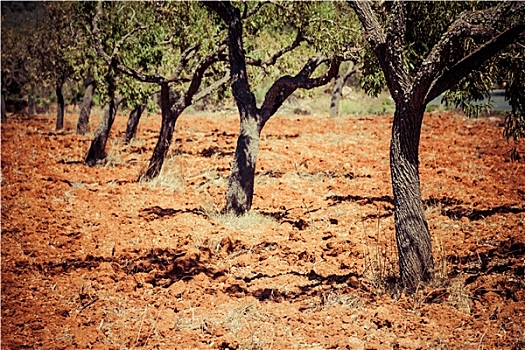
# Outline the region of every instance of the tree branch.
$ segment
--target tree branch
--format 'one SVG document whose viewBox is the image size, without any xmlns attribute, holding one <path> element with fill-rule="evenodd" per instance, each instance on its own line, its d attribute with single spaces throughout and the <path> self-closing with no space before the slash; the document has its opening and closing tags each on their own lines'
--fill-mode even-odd
<svg viewBox="0 0 525 350">
<path fill-rule="evenodd" d="M 438 96 L 458 83 L 458 82 L 480 66 L 498 52 L 519 39 L 521 33 L 525 33 L 525 25 L 520 25 L 509 29 L 500 34 L 458 62 L 447 70 L 433 81 L 425 99 L 425 103 L 428 103 Z"/>
<path fill-rule="evenodd" d="M 242 28 L 241 15 L 238 9 L 232 5 L 231 1 L 203 1 L 203 4 L 218 14 L 224 22 L 228 28 L 228 41 L 231 82 L 232 92 L 241 115 L 241 119 L 244 116 L 255 116 L 257 112 L 256 107 L 255 97 L 251 91 L 247 76 L 246 65 L 246 60 L 244 52 L 242 36 Z"/>
<path fill-rule="evenodd" d="M 248 65 L 261 67 L 264 69 L 275 64 L 278 59 L 285 54 L 292 51 L 299 46 L 302 42 L 306 40 L 301 31 L 298 31 L 297 34 L 296 39 L 289 45 L 276 52 L 272 57 L 265 61 L 262 61 L 262 59 L 253 59 L 246 56 L 246 62 Z"/>
<path fill-rule="evenodd" d="M 460 59 L 455 62 L 451 62 L 452 48 L 457 45 L 459 40 L 469 37 L 484 38 L 492 39 L 499 35 L 496 29 L 498 25 L 506 18 L 520 11 L 522 16 L 525 7 L 523 3 L 515 2 L 502 2 L 497 5 L 482 11 L 470 11 L 462 13 L 459 17 L 449 28 L 439 41 L 433 48 L 421 65 L 417 75 L 414 81 L 413 93 L 420 91 L 424 92 L 429 90 L 431 85 L 435 84 L 436 75 L 444 69 L 449 64 L 457 64 Z M 416 97 L 427 100 L 430 94 Z M 460 75 L 463 77 L 467 75 Z"/>
<path fill-rule="evenodd" d="M 205 72 L 210 66 L 219 61 L 221 55 L 224 50 L 226 50 L 226 45 L 221 45 L 217 51 L 205 57 L 201 60 L 194 73 L 189 87 L 184 96 L 184 102 L 186 106 L 191 105 L 194 96 L 197 92 L 200 86 Z"/>
<path fill-rule="evenodd" d="M 182 52 L 181 57 L 181 58 L 173 75 L 172 76 L 169 80 L 171 81 L 175 81 L 179 79 L 180 75 L 191 58 L 195 53 L 198 49 L 198 45 L 193 45 L 188 48 Z"/>
<path fill-rule="evenodd" d="M 329 70 L 323 75 L 317 78 L 309 78 L 320 65 L 329 60 L 325 57 L 318 56 L 309 59 L 299 73 L 293 77 L 289 76 L 284 76 L 280 78 L 271 86 L 266 95 L 263 103 L 260 109 L 260 114 L 262 115 L 264 124 L 278 109 L 282 104 L 297 88 L 310 89 L 321 86 L 326 84 L 338 74 L 340 65 L 342 61 L 341 57 L 335 56 L 331 59 Z"/>
<path fill-rule="evenodd" d="M 115 45 L 113 49 L 112 57 L 116 57 L 121 47 L 125 42 L 127 40 L 138 31 L 143 30 L 150 28 L 153 24 L 153 23 L 148 24 L 150 25 L 140 26 L 134 28 L 120 39 Z M 97 8 L 98 10 L 98 5 Z"/>
<path fill-rule="evenodd" d="M 404 57 L 404 40 L 406 32 L 406 3 L 399 1 L 394 1 L 392 4 L 391 14 L 388 23 L 386 38 L 386 43 L 385 54 L 388 64 L 384 65 L 386 80 L 393 98 L 396 99 L 408 92 L 410 87 L 410 78 L 404 67 L 405 60 Z"/>
<path fill-rule="evenodd" d="M 382 57 L 384 53 L 384 46 L 386 42 L 386 36 L 380 23 L 371 6 L 371 1 L 354 1 L 348 0 L 348 4 L 353 8 L 359 20 L 364 31 L 364 36 L 376 54 L 377 57 Z"/>
<path fill-rule="evenodd" d="M 388 87 L 393 98 L 397 99 L 408 89 L 409 79 L 403 65 L 403 55 L 398 53 L 403 50 L 403 34 L 406 29 L 405 18 L 405 4 L 394 3 L 393 11 L 389 23 L 386 35 L 383 28 L 373 10 L 370 1 L 352 1 L 348 0 L 349 5 L 353 8 L 364 31 L 365 38 L 371 47 L 380 64 L 386 80 Z"/>
<path fill-rule="evenodd" d="M 151 83 L 155 83 L 159 84 L 165 80 L 163 77 L 142 74 L 131 68 L 118 62 L 117 59 L 118 50 L 113 49 L 113 53 L 110 57 L 103 49 L 100 37 L 100 30 L 98 24 L 102 15 L 102 1 L 98 1 L 96 8 L 96 12 L 94 17 L 92 23 L 93 28 L 92 33 L 94 40 L 95 48 L 99 56 L 110 66 L 114 66 L 118 70 L 123 73 L 128 75 L 139 81 L 144 82 Z M 133 31 L 127 34 L 129 38 L 129 36 Z M 124 42 L 122 39 L 120 42 Z"/>
<path fill-rule="evenodd" d="M 217 89 L 221 86 L 225 84 L 229 81 L 230 77 L 228 73 L 227 72 L 224 76 L 210 85 L 194 95 L 192 99 L 192 103 L 194 103 L 205 97 Z"/>
</svg>

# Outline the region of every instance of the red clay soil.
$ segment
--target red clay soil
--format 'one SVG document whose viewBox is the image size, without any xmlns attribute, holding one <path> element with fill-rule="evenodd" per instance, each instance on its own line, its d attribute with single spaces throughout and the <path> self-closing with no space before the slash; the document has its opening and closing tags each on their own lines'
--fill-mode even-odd
<svg viewBox="0 0 525 350">
<path fill-rule="evenodd" d="M 525 163 L 508 161 L 513 144 L 503 140 L 501 120 L 494 118 L 472 120 L 450 113 L 432 113 L 425 117 L 420 150 L 422 191 L 432 236 L 437 278 L 433 284 L 422 288 L 413 296 L 407 296 L 396 282 L 397 269 L 388 155 L 391 117 L 343 117 L 336 120 L 323 116 L 275 116 L 263 132 L 256 177 L 253 213 L 241 219 L 220 216 L 238 129 L 238 117 L 215 114 L 180 117 L 162 183 L 136 183 L 152 152 L 160 125 L 159 115 L 142 119 L 136 139 L 131 145 L 123 144 L 126 116 L 118 116 L 108 145 L 109 163 L 91 168 L 82 164 L 91 137 L 75 135 L 76 115 L 66 115 L 66 129 L 57 133 L 53 116 L 13 117 L 2 128 L 2 228 L 1 235 L 2 349 L 464 349 L 525 349 Z M 524 142 L 516 146 L 523 153 Z"/>
</svg>

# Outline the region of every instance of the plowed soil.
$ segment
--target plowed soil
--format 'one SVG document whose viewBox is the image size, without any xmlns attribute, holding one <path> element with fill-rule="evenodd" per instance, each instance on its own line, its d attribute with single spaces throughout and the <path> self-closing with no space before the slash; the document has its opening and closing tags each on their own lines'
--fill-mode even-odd
<svg viewBox="0 0 525 350">
<path fill-rule="evenodd" d="M 2 228 L 1 235 L 2 349 L 449 349 L 525 349 L 525 162 L 510 162 L 509 152 L 513 145 L 502 138 L 502 124 L 499 118 L 470 119 L 444 111 L 425 116 L 420 149 L 421 186 L 433 242 L 437 280 L 408 297 L 396 281 L 397 267 L 388 154 L 391 116 L 374 117 L 274 116 L 264 128 L 257 167 L 253 212 L 242 219 L 218 215 L 223 205 L 229 171 L 238 132 L 238 116 L 214 114 L 181 117 L 177 125 L 173 145 L 161 179 L 155 183 L 135 182 L 151 155 L 160 126 L 159 115 L 142 119 L 136 139 L 129 146 L 123 143 L 126 116 L 118 116 L 108 146 L 108 162 L 92 168 L 82 164 L 92 136 L 75 135 L 75 114 L 66 115 L 66 130 L 55 132 L 53 116 L 15 117 L 2 126 Z M 517 150 L 525 152 L 525 142 Z"/>
</svg>

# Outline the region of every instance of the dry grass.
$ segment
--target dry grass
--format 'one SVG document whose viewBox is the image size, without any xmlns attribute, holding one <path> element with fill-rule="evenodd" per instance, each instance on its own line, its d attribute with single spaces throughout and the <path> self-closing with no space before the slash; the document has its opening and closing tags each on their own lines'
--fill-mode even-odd
<svg viewBox="0 0 525 350">
<path fill-rule="evenodd" d="M 449 295 L 447 300 L 448 304 L 452 306 L 458 310 L 467 314 L 470 314 L 471 310 L 470 301 L 470 297 L 467 292 L 465 288 L 464 282 L 459 280 L 451 282 L 448 288 Z"/>
<path fill-rule="evenodd" d="M 364 218 L 362 224 L 364 233 L 365 241 L 363 246 L 365 263 L 364 268 L 363 275 L 368 281 L 379 293 L 394 294 L 399 293 L 399 287 L 396 283 L 398 272 L 398 266 L 394 232 L 383 228 L 381 222 L 379 208 L 378 211 L 375 229 L 371 229 L 365 223 Z"/>
<path fill-rule="evenodd" d="M 150 188 L 155 188 L 162 189 L 164 193 L 171 194 L 177 192 L 183 192 L 185 185 L 185 177 L 182 172 L 178 158 L 172 156 L 165 159 L 163 166 L 160 173 L 157 177 L 152 180 L 145 182 Z"/>
<path fill-rule="evenodd" d="M 242 216 L 238 216 L 234 214 L 221 214 L 214 210 L 208 212 L 208 216 L 213 220 L 225 226 L 233 228 L 240 230 L 245 230 L 249 229 L 252 230 L 260 227 L 266 229 L 269 227 L 276 227 L 280 224 L 276 220 L 270 217 L 264 215 L 254 210 L 250 211 Z"/>
</svg>

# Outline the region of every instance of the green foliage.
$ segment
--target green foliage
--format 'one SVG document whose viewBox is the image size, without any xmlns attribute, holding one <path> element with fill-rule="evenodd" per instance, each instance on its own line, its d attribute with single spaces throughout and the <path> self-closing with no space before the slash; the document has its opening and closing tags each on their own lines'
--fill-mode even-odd
<svg viewBox="0 0 525 350">
<path fill-rule="evenodd" d="M 505 97 L 509 102 L 513 109 L 507 114 L 506 121 L 506 125 L 504 133 L 505 137 L 512 138 L 517 141 L 525 136 L 525 47 L 523 41 L 512 47 L 502 55 L 499 61 L 500 77 L 501 81 L 505 86 Z"/>
<path fill-rule="evenodd" d="M 363 61 L 363 65 L 362 72 L 359 83 L 362 89 L 370 95 L 376 97 L 385 89 L 386 83 L 385 78 L 383 72 L 380 67 L 379 62 L 377 58 L 371 50 L 368 48 L 364 50 Z"/>
<path fill-rule="evenodd" d="M 506 97 L 513 108 L 507 119 L 505 135 L 516 139 L 524 135 L 525 126 L 524 117 L 525 104 L 523 95 L 525 91 L 523 84 L 525 65 L 524 43 L 522 39 L 519 44 L 514 45 L 479 67 L 444 94 L 443 99 L 446 105 L 461 108 L 468 116 L 477 116 L 491 109 L 491 102 L 483 103 L 478 102 L 490 97 L 490 91 L 503 82 L 506 82 Z M 406 3 L 406 32 L 403 41 L 404 64 L 406 72 L 413 77 L 418 73 L 424 60 L 428 57 L 435 45 L 442 40 L 444 35 L 451 25 L 467 11 L 474 11 L 486 9 L 499 4 L 494 2 L 474 1 L 446 2 L 415 1 Z M 443 71 L 435 73 L 437 77 L 462 58 L 475 51 L 488 38 L 481 28 L 482 23 L 479 28 L 473 28 L 472 33 L 457 37 L 454 41 L 450 41 L 442 54 L 446 64 Z M 363 72 L 360 82 L 363 89 L 368 93 L 375 96 L 387 86 L 378 59 L 367 49 L 363 56 Z M 374 3 L 374 9 L 383 25 L 387 26 L 391 3 Z M 496 24 L 500 31 L 519 23 L 524 24 L 525 18 L 519 15 L 511 16 Z"/>
<path fill-rule="evenodd" d="M 22 4 L 12 3 L 6 4 L 2 2 L 1 35 L 2 40 L 1 61 L 1 68 L 2 90 L 6 92 L 13 98 L 15 95 L 21 98 L 23 94 L 29 91 L 29 84 L 31 80 L 31 68 L 36 64 L 31 54 L 31 41 L 27 38 L 33 35 L 38 16 L 30 16 L 29 13 L 37 12 L 35 8 L 31 7 L 22 6 Z"/>
<path fill-rule="evenodd" d="M 208 13 L 199 3 L 191 2 L 146 2 L 104 2 L 102 15 L 98 23 L 103 50 L 111 57 L 120 63 L 143 75 L 163 77 L 167 79 L 180 78 L 178 83 L 171 88 L 177 96 L 188 87 L 188 83 L 197 65 L 202 58 L 217 49 L 217 43 L 222 39 L 218 27 Z M 157 85 L 144 83 L 126 75 L 119 73 L 118 89 L 117 94 L 125 98 L 130 108 L 138 103 L 148 103 L 151 107 L 151 95 L 160 89 Z M 106 62 L 106 71 L 108 66 Z"/>
<path fill-rule="evenodd" d="M 493 87 L 493 78 L 488 70 L 488 64 L 481 69 L 482 70 L 475 71 L 462 80 L 452 89 L 446 92 L 443 97 L 446 106 L 448 107 L 452 105 L 457 108 L 461 108 L 466 115 L 470 117 L 478 117 L 482 114 L 488 112 L 491 108 L 492 104 L 490 100 L 490 92 Z M 474 103 L 474 101 L 480 101 L 487 98 L 489 100 L 485 103 Z"/>
<path fill-rule="evenodd" d="M 262 100 L 269 86 L 283 75 L 295 75 L 304 66 L 308 58 L 320 54 L 330 57 L 335 54 L 346 57 L 353 48 L 359 37 L 359 25 L 354 13 L 341 3 L 333 2 L 296 2 L 278 1 L 262 5 L 260 9 L 253 15 L 243 20 L 244 46 L 248 60 L 259 60 L 267 63 L 275 54 L 295 41 L 299 32 L 306 39 L 295 49 L 282 55 L 273 65 L 256 66 L 248 65 L 247 69 L 251 85 L 258 101 Z M 301 98 L 312 96 L 313 90 L 298 90 L 294 94 Z M 247 2 L 248 11 L 259 5 L 257 2 Z M 323 65 L 313 76 L 318 76 L 326 69 Z M 242 14 L 245 5 L 236 3 Z"/>
</svg>

